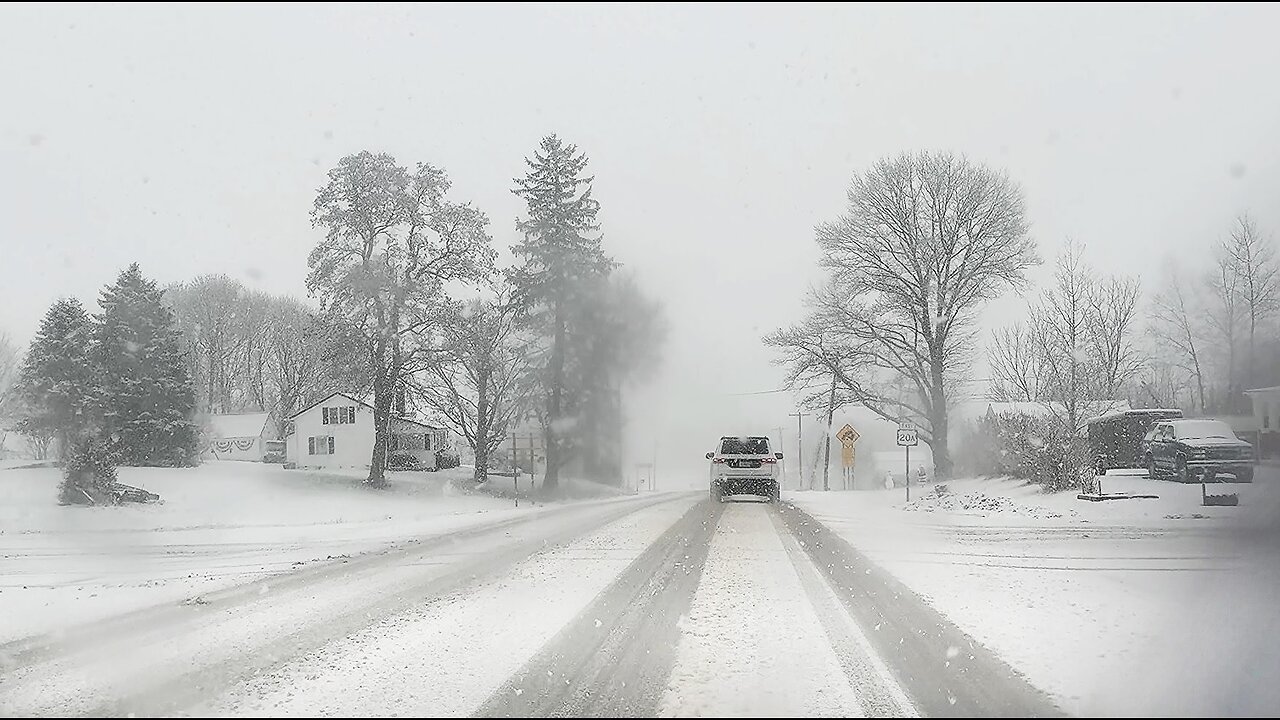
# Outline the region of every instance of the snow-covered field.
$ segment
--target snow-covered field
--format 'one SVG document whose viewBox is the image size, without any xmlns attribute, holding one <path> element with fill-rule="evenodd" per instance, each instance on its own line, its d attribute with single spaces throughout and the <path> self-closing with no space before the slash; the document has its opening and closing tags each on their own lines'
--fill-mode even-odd
<svg viewBox="0 0 1280 720">
<path fill-rule="evenodd" d="M 1280 544 L 1276 540 L 1280 485 L 1272 470 L 1252 485 L 1210 484 L 1210 492 L 1238 492 L 1240 507 L 1202 507 L 1200 485 L 1155 481 L 1134 474 L 1103 477 L 1104 491 L 1154 493 L 1159 499 L 1084 502 L 1071 493 L 1044 495 L 1038 488 L 1006 480 L 966 480 L 949 483 L 950 495 L 934 496 L 929 487 L 912 487 L 912 503 L 906 504 L 904 490 L 834 493 L 790 493 L 786 495 L 916 592 L 973 637 L 995 651 L 1074 714 L 1268 714 L 1280 707 L 1280 693 L 1272 679 L 1280 675 L 1280 651 L 1266 639 L 1280 636 L 1280 615 L 1273 600 L 1280 595 Z"/>
<path fill-rule="evenodd" d="M 389 490 L 373 490 L 359 486 L 360 471 L 322 474 L 254 463 L 223 461 L 188 469 L 121 468 L 120 481 L 159 493 L 164 503 L 107 508 L 65 507 L 56 504 L 58 470 L 53 468 L 0 469 L 0 643 L 155 604 L 177 601 L 304 565 L 380 549 L 409 539 L 428 537 L 523 514 L 539 512 L 542 506 L 522 501 L 518 510 L 511 499 L 458 489 L 469 487 L 469 468 L 433 473 L 392 473 Z"/>
</svg>

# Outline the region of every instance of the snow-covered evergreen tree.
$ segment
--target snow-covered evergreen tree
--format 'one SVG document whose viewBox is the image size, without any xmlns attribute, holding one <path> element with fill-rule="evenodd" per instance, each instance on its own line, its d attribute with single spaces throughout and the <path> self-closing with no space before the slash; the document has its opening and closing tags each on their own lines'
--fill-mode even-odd
<svg viewBox="0 0 1280 720">
<path fill-rule="evenodd" d="M 93 339 L 93 323 L 77 299 L 63 299 L 54 303 L 48 310 L 26 356 L 14 391 L 22 416 L 18 430 L 33 438 L 57 438 L 59 452 L 65 456 L 66 450 L 80 436 L 88 432 L 93 422 L 97 385 L 90 356 Z"/>
<path fill-rule="evenodd" d="M 527 218 L 516 223 L 525 238 L 512 249 L 521 264 L 508 273 L 518 302 L 523 305 L 529 325 L 549 340 L 549 351 L 544 374 L 547 465 L 544 487 L 549 490 L 557 488 L 560 470 L 569 460 L 574 398 L 569 397 L 570 340 L 573 305 L 587 288 L 595 287 L 593 281 L 608 274 L 614 265 L 602 250 L 596 219 L 600 204 L 591 195 L 592 177 L 584 175 L 589 158 L 574 145 L 565 143 L 554 134 L 544 138 L 533 158 L 527 159 L 528 173 L 517 180 L 513 192 L 527 202 Z"/>
<path fill-rule="evenodd" d="M 196 399 L 181 348 L 180 336 L 171 313 L 161 301 L 161 293 L 154 282 L 143 276 L 135 262 L 120 274 L 115 284 L 102 291 L 94 355 L 102 374 L 102 399 L 105 440 L 124 465 L 179 466 L 196 464 L 198 455 L 198 431 L 193 419 Z"/>
</svg>

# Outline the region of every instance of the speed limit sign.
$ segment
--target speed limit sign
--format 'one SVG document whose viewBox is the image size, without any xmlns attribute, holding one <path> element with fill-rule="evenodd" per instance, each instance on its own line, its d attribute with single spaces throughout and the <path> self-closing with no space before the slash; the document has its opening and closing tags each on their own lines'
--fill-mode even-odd
<svg viewBox="0 0 1280 720">
<path fill-rule="evenodd" d="M 910 447 L 918 445 L 918 432 L 916 428 L 903 426 L 898 428 L 897 433 L 897 446 L 903 446 Z"/>
</svg>

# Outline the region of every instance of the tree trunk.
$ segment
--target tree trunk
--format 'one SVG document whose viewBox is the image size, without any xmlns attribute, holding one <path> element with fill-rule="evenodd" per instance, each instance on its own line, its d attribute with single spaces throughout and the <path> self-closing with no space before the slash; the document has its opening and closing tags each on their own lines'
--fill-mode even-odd
<svg viewBox="0 0 1280 720">
<path fill-rule="evenodd" d="M 939 480 L 952 480 L 953 466 L 948 444 L 949 422 L 947 402 L 943 379 L 943 369 L 941 359 L 936 359 L 932 364 L 931 372 L 932 378 L 932 400 L 930 409 L 931 443 L 935 477 Z"/>
<path fill-rule="evenodd" d="M 369 475 L 366 481 L 370 486 L 381 487 L 386 486 L 385 471 L 390 434 L 390 424 L 393 394 L 390 384 L 384 374 L 379 372 L 374 381 L 374 410 L 375 436 L 370 465 Z"/>
<path fill-rule="evenodd" d="M 1250 319 L 1247 370 L 1246 387 L 1249 388 L 1257 387 L 1256 380 L 1255 349 L 1255 340 L 1257 313 L 1255 305 L 1256 300 L 1251 299 L 1250 304 Z"/>
<path fill-rule="evenodd" d="M 552 382 L 548 411 L 548 420 L 546 432 L 546 444 L 547 466 L 543 487 L 545 491 L 555 491 L 559 484 L 559 470 L 564 461 L 560 439 L 560 426 L 562 422 L 562 397 L 565 369 L 566 322 L 561 301 L 557 298 L 554 309 L 554 332 L 551 359 Z"/>
<path fill-rule="evenodd" d="M 365 483 L 375 487 L 382 487 L 386 485 L 385 472 L 389 440 L 390 420 L 395 388 L 395 376 L 391 365 L 395 363 L 394 352 L 389 352 L 386 332 L 376 340 L 373 365 L 374 373 L 374 411 L 375 437 L 371 455 L 369 475 Z"/>
<path fill-rule="evenodd" d="M 490 437 L 492 430 L 489 406 L 488 388 L 489 368 L 485 366 L 480 368 L 477 377 L 477 420 L 474 435 L 474 442 L 473 449 L 475 457 L 475 466 L 472 478 L 478 483 L 487 480 L 487 471 Z"/>
</svg>

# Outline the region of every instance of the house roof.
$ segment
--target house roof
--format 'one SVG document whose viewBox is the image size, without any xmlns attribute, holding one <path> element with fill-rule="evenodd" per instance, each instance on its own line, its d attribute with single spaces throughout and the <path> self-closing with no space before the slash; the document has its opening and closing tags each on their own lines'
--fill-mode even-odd
<svg viewBox="0 0 1280 720">
<path fill-rule="evenodd" d="M 255 437 L 261 434 L 270 417 L 269 413 L 264 412 L 260 413 L 232 414 L 220 414 L 210 416 L 209 421 L 213 436 L 217 438 L 234 438 Z"/>
<path fill-rule="evenodd" d="M 1126 407 L 1122 409 L 1113 410 L 1089 419 L 1090 423 L 1101 421 L 1123 416 L 1145 415 L 1149 415 L 1157 417 L 1168 416 L 1168 419 L 1180 419 L 1182 415 L 1182 410 L 1174 408 L 1149 408 L 1133 409 L 1128 407 L 1126 402 Z M 1177 417 L 1172 417 L 1175 413 Z"/>
<path fill-rule="evenodd" d="M 347 393 L 339 391 L 335 391 L 289 416 L 288 420 L 292 420 L 305 413 L 327 402 L 335 397 L 340 396 L 354 403 L 365 407 L 372 411 L 374 407 L 372 404 Z M 423 421 L 407 417 L 399 416 L 392 419 L 409 423 L 433 430 L 442 430 L 446 428 L 435 426 Z"/>
<path fill-rule="evenodd" d="M 988 406 L 987 412 L 999 415 L 1026 415 L 1036 417 L 1041 417 L 1051 415 L 1062 415 L 1068 413 L 1065 405 L 1059 402 L 991 402 Z M 1107 413 L 1124 412 L 1131 410 L 1131 404 L 1126 400 L 1093 400 L 1081 402 L 1078 407 L 1078 415 L 1085 418 L 1102 415 Z"/>
<path fill-rule="evenodd" d="M 373 406 L 349 394 L 338 391 L 330 393 L 309 405 L 289 416 L 288 419 L 292 420 L 318 406 L 328 401 L 337 396 L 341 396 L 357 404 L 362 405 L 372 410 Z"/>
<path fill-rule="evenodd" d="M 987 412 L 998 415 L 1025 415 L 1037 417 L 1063 412 L 1063 407 L 1057 403 L 1016 401 L 1018 402 L 990 402 L 987 407 Z"/>
</svg>

